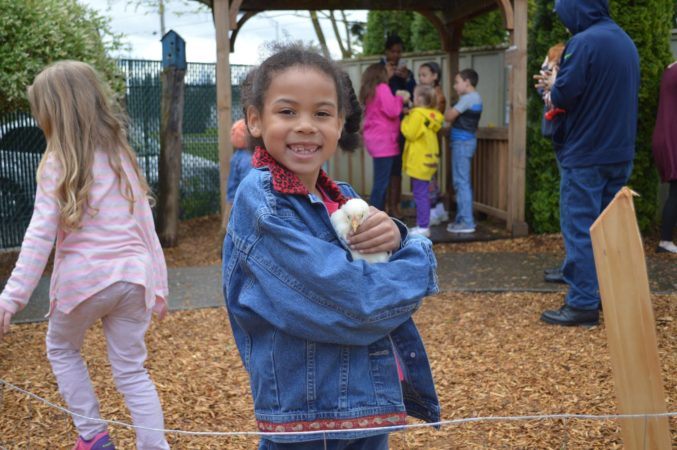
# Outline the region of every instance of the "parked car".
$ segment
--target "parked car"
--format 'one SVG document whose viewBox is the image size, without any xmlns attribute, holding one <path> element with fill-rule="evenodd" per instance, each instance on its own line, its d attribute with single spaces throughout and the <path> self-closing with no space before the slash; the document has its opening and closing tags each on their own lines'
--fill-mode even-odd
<svg viewBox="0 0 677 450">
<path fill-rule="evenodd" d="M 16 247 L 20 245 L 32 214 L 36 183 L 36 171 L 46 147 L 44 135 L 30 115 L 17 115 L 15 120 L 0 124 L 0 248 Z"/>
<path fill-rule="evenodd" d="M 39 163 L 46 148 L 46 142 L 43 134 L 31 117 L 26 116 L 14 121 L 0 124 L 0 248 L 9 248 L 19 246 L 31 217 L 36 189 L 36 174 Z M 195 211 L 206 213 L 218 211 L 219 197 L 219 165 L 209 159 L 185 153 L 181 153 L 182 171 L 180 186 L 182 209 L 189 209 L 188 216 L 196 215 Z M 159 142 L 153 141 L 152 148 L 139 148 L 142 152 L 138 157 L 140 169 L 156 194 L 159 180 Z"/>
</svg>

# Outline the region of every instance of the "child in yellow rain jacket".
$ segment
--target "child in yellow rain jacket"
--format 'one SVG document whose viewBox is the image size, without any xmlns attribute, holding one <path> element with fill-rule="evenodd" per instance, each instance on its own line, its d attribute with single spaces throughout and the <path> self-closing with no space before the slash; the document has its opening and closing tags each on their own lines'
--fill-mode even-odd
<svg viewBox="0 0 677 450">
<path fill-rule="evenodd" d="M 403 158 L 403 169 L 411 179 L 413 195 L 416 205 L 417 226 L 409 230 L 411 233 L 430 237 L 430 198 L 428 192 L 430 180 L 436 172 L 439 164 L 439 143 L 437 134 L 443 123 L 443 115 L 435 109 L 436 101 L 435 89 L 430 86 L 418 85 L 414 92 L 414 107 L 402 121 L 401 126 L 401 131 L 406 140 Z"/>
</svg>

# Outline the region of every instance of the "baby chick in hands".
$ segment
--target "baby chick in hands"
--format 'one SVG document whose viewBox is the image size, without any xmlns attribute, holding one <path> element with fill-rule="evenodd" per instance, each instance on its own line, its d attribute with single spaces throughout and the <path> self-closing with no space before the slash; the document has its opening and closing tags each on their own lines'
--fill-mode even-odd
<svg viewBox="0 0 677 450">
<path fill-rule="evenodd" d="M 366 221 L 369 216 L 370 211 L 369 206 L 364 200 L 358 198 L 354 198 L 349 200 L 339 209 L 331 215 L 330 220 L 337 234 L 342 241 L 347 242 L 350 232 L 355 233 L 359 226 Z M 390 252 L 384 252 L 364 254 L 357 251 L 349 250 L 354 260 L 362 259 L 370 263 L 388 262 L 390 256 Z"/>
</svg>

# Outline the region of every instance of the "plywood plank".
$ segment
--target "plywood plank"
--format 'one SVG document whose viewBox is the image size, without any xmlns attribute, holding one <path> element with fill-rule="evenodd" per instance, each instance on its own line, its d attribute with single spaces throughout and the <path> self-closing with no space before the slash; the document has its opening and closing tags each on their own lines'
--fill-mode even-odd
<svg viewBox="0 0 677 450">
<path fill-rule="evenodd" d="M 658 354 L 654 316 L 651 300 L 644 252 L 639 229 L 636 222 L 632 191 L 624 187 L 595 222 L 590 229 L 603 309 L 619 412 L 625 414 L 666 413 L 665 396 Z M 667 417 L 646 419 L 625 419 L 621 421 L 621 433 L 625 448 L 629 450 L 642 449 L 669 450 L 671 446 L 669 426 Z"/>
</svg>

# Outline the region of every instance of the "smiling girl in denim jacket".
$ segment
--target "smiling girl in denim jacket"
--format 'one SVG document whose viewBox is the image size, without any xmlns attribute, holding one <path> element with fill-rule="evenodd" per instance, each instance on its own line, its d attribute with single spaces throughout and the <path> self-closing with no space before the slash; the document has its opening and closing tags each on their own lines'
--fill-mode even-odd
<svg viewBox="0 0 677 450">
<path fill-rule="evenodd" d="M 249 374 L 256 418 L 260 432 L 275 433 L 262 435 L 259 449 L 388 449 L 388 429 L 376 430 L 372 428 L 404 425 L 407 414 L 431 422 L 440 420 L 439 405 L 425 348 L 410 316 L 420 307 L 423 297 L 437 292 L 436 262 L 429 240 L 408 234 L 405 226 L 375 209 L 348 242 L 354 250 L 366 252 L 393 251 L 389 262 L 371 265 L 361 260 L 353 261 L 330 223 L 330 214 L 357 193 L 348 185 L 334 183 L 320 167 L 334 155 L 348 108 L 343 77 L 336 65 L 318 54 L 297 45 L 283 47 L 256 69 L 246 118 L 251 137 L 260 141 L 253 160 L 254 166 L 237 191 L 224 245 L 223 260 L 223 284 L 231 326 L 245 368 Z"/>
</svg>

